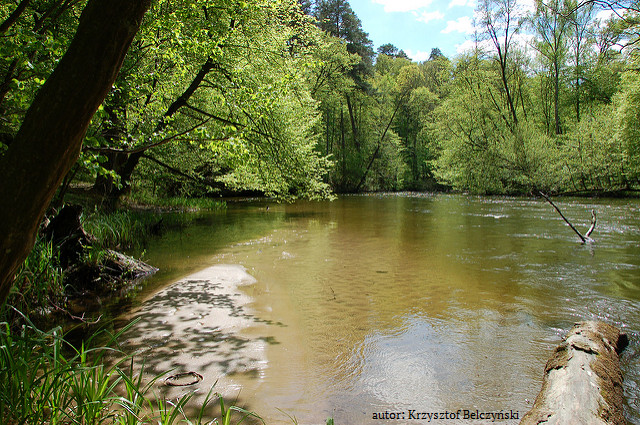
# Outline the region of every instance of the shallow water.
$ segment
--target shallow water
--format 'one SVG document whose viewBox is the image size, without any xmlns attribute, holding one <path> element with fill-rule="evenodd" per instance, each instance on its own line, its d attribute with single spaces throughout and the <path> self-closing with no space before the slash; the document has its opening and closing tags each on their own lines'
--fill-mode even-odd
<svg viewBox="0 0 640 425">
<path fill-rule="evenodd" d="M 156 372 L 173 367 L 179 372 L 193 370 L 205 376 L 198 389 L 203 395 L 216 380 L 216 391 L 259 413 L 269 423 L 293 423 L 283 412 L 296 417 L 300 424 L 321 423 L 331 415 L 337 424 L 395 423 L 427 423 L 427 419 L 408 420 L 409 411 L 421 412 L 468 411 L 518 412 L 520 418 L 530 407 L 539 390 L 545 361 L 573 323 L 585 319 L 601 319 L 624 329 L 633 341 L 622 357 L 628 401 L 627 418 L 632 423 L 640 423 L 640 374 L 638 366 L 640 311 L 640 202 L 634 200 L 558 199 L 556 203 L 580 230 L 588 228 L 591 208 L 599 214 L 593 244 L 583 245 L 548 203 L 536 199 L 468 197 L 444 195 L 346 196 L 334 202 L 302 202 L 291 205 L 252 204 L 232 207 L 225 213 L 206 216 L 184 231 L 168 234 L 147 249 L 146 259 L 163 270 L 141 297 L 142 305 L 125 317 L 140 317 L 140 321 L 128 335 L 130 346 L 147 354 L 149 367 Z M 197 278 L 190 277 L 169 285 L 176 278 L 216 265 L 233 265 L 234 278 L 216 280 L 216 266 Z M 372 418 L 376 413 L 404 412 L 404 421 L 380 421 Z M 478 421 L 446 420 L 434 423 L 484 423 Z"/>
</svg>

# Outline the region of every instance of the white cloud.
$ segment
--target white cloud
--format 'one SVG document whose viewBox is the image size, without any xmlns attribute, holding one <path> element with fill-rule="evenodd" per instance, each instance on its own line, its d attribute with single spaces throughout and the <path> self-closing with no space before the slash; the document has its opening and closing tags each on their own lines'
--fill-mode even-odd
<svg viewBox="0 0 640 425">
<path fill-rule="evenodd" d="M 404 51 L 406 52 L 406 54 L 414 61 L 418 62 L 422 62 L 426 60 L 430 57 L 430 52 L 423 51 L 419 50 L 415 52 L 409 49 L 408 49 Z"/>
<path fill-rule="evenodd" d="M 448 7 L 450 8 L 455 7 L 468 7 L 475 8 L 476 6 L 476 1 L 474 0 L 451 0 Z"/>
<path fill-rule="evenodd" d="M 598 11 L 595 16 L 595 20 L 601 22 L 599 23 L 603 23 L 610 19 L 612 16 L 616 16 L 620 17 L 624 14 L 624 10 L 622 9 L 616 9 L 614 10 L 608 9 Z"/>
<path fill-rule="evenodd" d="M 440 20 L 444 18 L 445 16 L 442 12 L 438 11 L 434 11 L 432 12 L 422 12 L 421 15 L 416 18 L 418 21 L 422 22 L 427 23 L 433 20 Z"/>
<path fill-rule="evenodd" d="M 476 42 L 473 40 L 468 39 L 461 43 L 456 45 L 456 52 L 459 54 L 472 50 L 476 47 Z"/>
<path fill-rule="evenodd" d="M 373 0 L 374 3 L 380 4 L 384 6 L 384 12 L 404 12 L 415 11 L 430 6 L 433 0 Z"/>
<path fill-rule="evenodd" d="M 521 0 L 518 4 L 518 11 L 522 14 L 530 13 L 534 13 L 536 9 L 536 7 L 535 0 Z"/>
<path fill-rule="evenodd" d="M 445 34 L 453 32 L 457 32 L 465 34 L 473 34 L 474 30 L 473 20 L 468 16 L 463 16 L 454 21 L 448 21 L 446 27 L 441 32 Z"/>
<path fill-rule="evenodd" d="M 608 9 L 604 10 L 600 10 L 595 16 L 595 20 L 602 22 L 603 22 L 609 19 L 614 13 L 612 10 Z"/>
<path fill-rule="evenodd" d="M 490 55 L 496 54 L 496 48 L 492 40 L 485 38 L 477 42 L 472 39 L 468 39 L 461 43 L 456 45 L 455 47 L 458 54 L 470 51 L 476 48 L 476 45 L 483 52 Z M 529 46 L 535 38 L 533 34 L 525 33 L 518 33 L 513 37 L 512 42 L 514 46 L 518 46 L 521 51 L 526 55 L 532 54 L 531 50 Z M 504 42 L 504 37 L 501 37 L 499 41 L 502 45 Z"/>
</svg>

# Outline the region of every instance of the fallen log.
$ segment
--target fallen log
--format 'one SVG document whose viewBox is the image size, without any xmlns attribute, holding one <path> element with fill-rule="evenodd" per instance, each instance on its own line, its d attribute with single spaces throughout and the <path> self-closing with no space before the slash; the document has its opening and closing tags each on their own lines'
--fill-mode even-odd
<svg viewBox="0 0 640 425">
<path fill-rule="evenodd" d="M 594 425 L 603 424 L 611 425 L 626 424 L 623 413 L 624 399 L 622 384 L 623 380 L 618 356 L 628 343 L 628 337 L 616 328 L 603 322 L 590 321 L 577 323 L 557 348 L 547 363 L 545 369 L 542 388 L 531 409 L 521 420 L 520 425 L 584 424 Z"/>
</svg>

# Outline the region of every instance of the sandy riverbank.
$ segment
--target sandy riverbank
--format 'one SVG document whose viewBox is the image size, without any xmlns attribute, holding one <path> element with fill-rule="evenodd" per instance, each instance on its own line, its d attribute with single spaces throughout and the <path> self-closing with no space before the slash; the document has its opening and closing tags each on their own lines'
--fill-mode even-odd
<svg viewBox="0 0 640 425">
<path fill-rule="evenodd" d="M 241 265 L 220 265 L 212 266 L 178 280 L 145 300 L 141 306 L 130 314 L 129 320 L 139 320 L 125 334 L 123 346 L 127 352 L 136 352 L 135 361 L 139 368 L 144 360 L 145 371 L 149 377 L 162 373 L 169 375 L 187 372 L 195 372 L 203 377 L 202 382 L 188 386 L 168 386 L 164 384 L 164 376 L 156 385 L 157 392 L 172 400 L 188 391 L 197 390 L 192 403 L 196 405 L 203 400 L 210 388 L 215 385 L 214 390 L 233 400 L 239 395 L 241 387 L 237 380 L 243 375 L 260 376 L 267 365 L 265 350 L 266 343 L 263 339 L 246 336 L 245 331 L 257 324 L 258 320 L 251 312 L 247 305 L 253 300 L 239 289 L 242 285 L 251 285 L 256 281 Z M 247 391 L 243 389 L 241 398 L 250 397 Z"/>
</svg>

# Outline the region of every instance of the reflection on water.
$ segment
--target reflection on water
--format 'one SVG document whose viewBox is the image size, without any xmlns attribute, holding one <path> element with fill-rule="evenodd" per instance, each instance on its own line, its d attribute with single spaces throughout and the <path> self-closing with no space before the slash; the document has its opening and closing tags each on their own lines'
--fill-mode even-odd
<svg viewBox="0 0 640 425">
<path fill-rule="evenodd" d="M 597 210 L 600 222 L 594 233 L 595 245 L 583 245 L 549 205 L 537 200 L 434 195 L 430 196 L 349 196 L 330 203 L 297 203 L 289 206 L 251 207 L 239 214 L 230 211 L 233 236 L 221 236 L 224 226 L 195 226 L 188 237 L 183 236 L 181 256 L 189 259 L 183 273 L 218 264 L 243 265 L 255 282 L 244 287 L 227 286 L 227 298 L 221 297 L 219 286 L 184 280 L 149 298 L 137 313 L 142 318 L 131 336 L 133 343 L 167 325 L 182 342 L 179 348 L 158 342 L 164 351 L 150 351 L 167 363 L 183 367 L 179 353 L 192 353 L 191 367 L 207 370 L 210 381 L 220 378 L 217 390 L 259 412 L 270 423 L 292 423 L 278 408 L 297 418 L 300 424 L 321 423 L 330 415 L 340 424 L 381 423 L 372 419 L 373 412 L 435 412 L 447 410 L 514 411 L 525 414 L 540 388 L 544 363 L 563 334 L 576 320 L 600 319 L 616 325 L 631 334 L 632 343 L 623 358 L 630 421 L 640 422 L 640 379 L 637 336 L 640 329 L 640 204 L 636 201 L 559 200 L 559 205 L 578 227 L 589 225 L 591 207 Z M 199 333 L 195 341 L 188 338 L 195 330 L 179 324 L 186 319 L 165 312 L 191 306 L 194 314 L 205 314 L 230 300 L 225 309 L 241 308 L 243 321 L 230 333 Z M 228 358 L 251 365 L 255 373 L 236 373 L 243 368 L 211 368 L 211 364 L 222 361 L 201 348 L 216 352 L 235 339 L 243 341 Z M 148 248 L 150 262 L 162 268 L 162 249 Z M 230 241 L 224 247 L 213 245 L 213 237 Z M 215 283 L 215 267 L 204 280 Z"/>
</svg>

